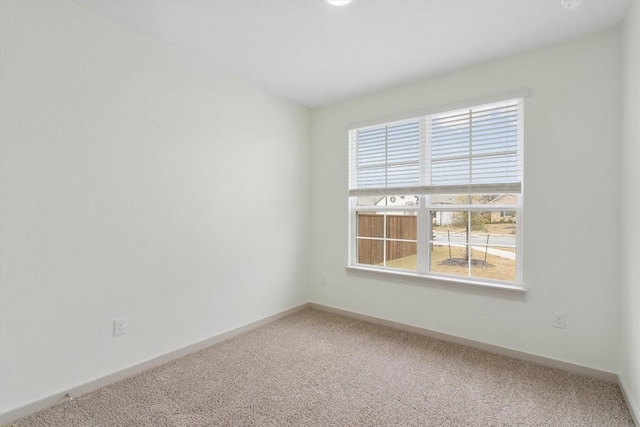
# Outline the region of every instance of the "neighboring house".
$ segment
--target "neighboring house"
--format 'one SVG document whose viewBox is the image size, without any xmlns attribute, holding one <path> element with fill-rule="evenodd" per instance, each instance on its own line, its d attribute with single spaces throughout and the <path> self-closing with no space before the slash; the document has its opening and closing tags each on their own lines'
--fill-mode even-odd
<svg viewBox="0 0 640 427">
<path fill-rule="evenodd" d="M 444 226 L 449 225 L 453 223 L 453 212 L 447 211 L 436 211 L 432 213 L 432 221 L 433 225 L 438 226 Z M 455 201 L 455 196 L 447 195 L 440 195 L 436 194 L 431 197 L 432 204 L 441 205 L 453 205 Z"/>
<path fill-rule="evenodd" d="M 495 211 L 491 212 L 491 223 L 508 222 L 515 222 L 516 220 L 515 216 L 516 214 L 515 210 L 511 211 Z M 498 196 L 489 202 L 491 204 L 516 205 L 517 201 L 517 196 L 514 194 L 503 194 Z"/>
</svg>

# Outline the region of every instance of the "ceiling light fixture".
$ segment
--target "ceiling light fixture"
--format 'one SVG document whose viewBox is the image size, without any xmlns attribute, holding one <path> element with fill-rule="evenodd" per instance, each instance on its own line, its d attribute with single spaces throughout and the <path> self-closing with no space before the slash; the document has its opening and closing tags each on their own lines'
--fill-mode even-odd
<svg viewBox="0 0 640 427">
<path fill-rule="evenodd" d="M 353 0 L 327 0 L 328 3 L 335 6 L 343 6 L 348 4 Z"/>
<path fill-rule="evenodd" d="M 572 9 L 576 8 L 582 4 L 582 0 L 560 0 L 560 3 L 567 9 Z"/>
</svg>

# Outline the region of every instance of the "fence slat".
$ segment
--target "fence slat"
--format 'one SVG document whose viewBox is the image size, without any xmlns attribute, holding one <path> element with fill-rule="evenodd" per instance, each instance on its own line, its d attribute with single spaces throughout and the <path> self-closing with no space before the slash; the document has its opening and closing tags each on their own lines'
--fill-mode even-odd
<svg viewBox="0 0 640 427">
<path fill-rule="evenodd" d="M 387 239 L 417 240 L 417 216 L 413 215 L 387 215 Z M 359 213 L 357 222 L 358 228 L 357 236 L 370 237 L 377 237 L 382 238 L 384 231 L 384 215 L 380 215 L 373 213 Z M 358 239 L 358 262 L 364 264 L 375 265 L 383 263 L 383 258 L 384 254 L 382 241 L 375 241 Z M 391 261 L 397 259 L 417 254 L 417 244 L 414 242 L 402 242 L 387 240 L 387 261 Z"/>
</svg>

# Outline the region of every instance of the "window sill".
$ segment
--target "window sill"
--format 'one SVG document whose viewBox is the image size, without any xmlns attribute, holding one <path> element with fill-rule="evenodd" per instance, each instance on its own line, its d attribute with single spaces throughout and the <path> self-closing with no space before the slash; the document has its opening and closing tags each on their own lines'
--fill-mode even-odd
<svg viewBox="0 0 640 427">
<path fill-rule="evenodd" d="M 521 286 L 510 284 L 482 281 L 470 279 L 448 277 L 435 275 L 428 275 L 415 273 L 406 271 L 382 269 L 362 266 L 355 266 L 350 266 L 344 267 L 349 270 L 359 271 L 376 274 L 405 277 L 427 281 L 435 281 L 459 284 L 495 289 L 511 291 L 520 293 L 524 293 L 528 290 Z"/>
</svg>

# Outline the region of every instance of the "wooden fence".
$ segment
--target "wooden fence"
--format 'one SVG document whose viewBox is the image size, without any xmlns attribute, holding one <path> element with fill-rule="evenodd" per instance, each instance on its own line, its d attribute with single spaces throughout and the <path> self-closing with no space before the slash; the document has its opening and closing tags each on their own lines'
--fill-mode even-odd
<svg viewBox="0 0 640 427">
<path fill-rule="evenodd" d="M 386 214 L 387 239 L 417 240 L 417 216 L 411 215 L 392 215 Z M 358 230 L 358 236 L 365 237 L 370 237 L 383 238 L 384 234 L 385 216 L 372 213 L 359 213 L 357 222 Z M 374 240 L 358 239 L 358 263 L 374 265 L 383 263 L 384 255 L 384 241 Z M 391 240 L 386 240 L 387 261 L 389 261 L 417 254 L 417 246 L 415 242 L 402 242 Z"/>
</svg>

